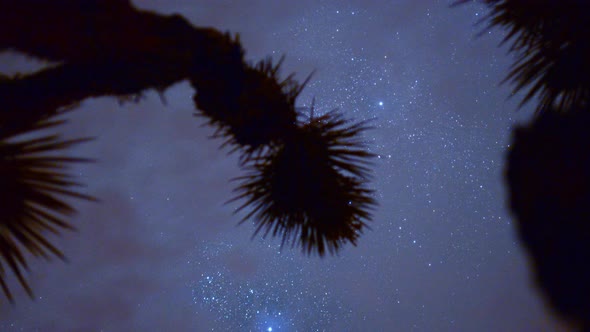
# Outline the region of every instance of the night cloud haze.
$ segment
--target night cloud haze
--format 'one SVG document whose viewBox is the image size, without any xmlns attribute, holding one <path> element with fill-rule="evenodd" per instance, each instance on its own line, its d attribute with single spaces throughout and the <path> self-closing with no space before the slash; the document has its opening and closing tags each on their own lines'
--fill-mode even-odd
<svg viewBox="0 0 590 332">
<path fill-rule="evenodd" d="M 525 251 L 520 246 L 512 224 L 503 171 L 512 128 L 530 118 L 535 107 L 527 104 L 517 112 L 519 98 L 508 98 L 512 87 L 500 84 L 513 60 L 505 47 L 497 47 L 506 34 L 498 27 L 477 37 L 486 24 L 476 24 L 489 10 L 479 3 L 450 8 L 450 1 L 376 0 L 275 1 L 263 0 L 234 1 L 134 0 L 134 6 L 162 14 L 179 13 L 193 25 L 238 33 L 248 61 L 286 56 L 280 74 L 283 78 L 292 72 L 300 83 L 315 69 L 315 74 L 296 100 L 296 107 L 312 106 L 317 117 L 336 109 L 353 121 L 369 120 L 373 128 L 361 134 L 368 151 L 376 155 L 372 162 L 373 175 L 369 185 L 377 204 L 355 247 L 347 242 L 336 255 L 306 255 L 297 244 L 281 246 L 281 237 L 253 235 L 256 226 L 250 221 L 237 225 L 248 211 L 235 212 L 243 202 L 226 202 L 236 195 L 231 179 L 244 175 L 238 153 L 227 154 L 232 148 L 220 148 L 224 139 L 212 139 L 216 129 L 195 115 L 194 90 L 187 78 L 161 91 L 147 90 L 137 102 L 109 97 L 87 98 L 73 111 L 60 116 L 69 122 L 55 130 L 67 138 L 94 137 L 91 141 L 69 148 L 68 155 L 95 158 L 96 162 L 73 165 L 70 172 L 84 185 L 79 190 L 98 201 L 67 200 L 79 211 L 68 220 L 77 230 L 49 238 L 64 252 L 67 262 L 29 258 L 30 272 L 25 273 L 35 296 L 32 302 L 9 272 L 6 277 L 16 302 L 0 297 L 0 331 L 497 331 L 548 331 L 560 327 L 535 287 Z M 14 53 L 0 55 L 1 74 L 27 73 L 44 64 Z"/>
</svg>

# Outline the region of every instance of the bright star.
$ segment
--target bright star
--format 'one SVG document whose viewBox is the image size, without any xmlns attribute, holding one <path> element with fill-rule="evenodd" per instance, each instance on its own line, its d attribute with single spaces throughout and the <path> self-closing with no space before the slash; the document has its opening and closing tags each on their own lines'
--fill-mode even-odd
<svg viewBox="0 0 590 332">
<path fill-rule="evenodd" d="M 268 327 L 267 331 L 270 332 L 272 332 L 273 328 L 272 330 L 272 327 Z"/>
<path fill-rule="evenodd" d="M 378 104 L 380 105 L 378 106 L 383 106 L 383 102 L 381 101 L 380 100 Z"/>
</svg>

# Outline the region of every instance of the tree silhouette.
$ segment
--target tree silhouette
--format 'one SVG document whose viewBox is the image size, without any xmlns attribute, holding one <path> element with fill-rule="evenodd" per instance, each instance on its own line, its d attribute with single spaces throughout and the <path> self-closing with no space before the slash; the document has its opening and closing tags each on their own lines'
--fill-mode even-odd
<svg viewBox="0 0 590 332">
<path fill-rule="evenodd" d="M 508 185 L 510 207 L 515 218 L 517 232 L 531 259 L 537 284 L 554 310 L 569 322 L 585 331 L 590 331 L 590 135 L 590 25 L 586 19 L 590 9 L 590 2 L 583 0 L 554 1 L 550 0 L 529 1 L 519 0 L 480 0 L 488 6 L 491 14 L 483 19 L 492 27 L 501 27 L 508 31 L 503 43 L 511 42 L 510 51 L 516 58 L 506 79 L 514 85 L 513 94 L 526 90 L 521 105 L 530 101 L 538 101 L 537 112 L 531 123 L 514 129 L 512 143 L 507 156 L 506 179 Z M 461 0 L 454 4 L 462 4 L 469 0 Z"/>
<path fill-rule="evenodd" d="M 506 176 L 510 192 L 510 206 L 516 220 L 516 228 L 520 239 L 530 255 L 534 268 L 536 281 L 551 305 L 560 315 L 573 323 L 586 329 L 590 328 L 590 232 L 590 135 L 588 128 L 590 122 L 590 113 L 564 114 L 553 112 L 545 112 L 529 125 L 516 128 L 513 134 L 513 144 L 507 156 Z"/>
<path fill-rule="evenodd" d="M 286 135 L 284 143 L 276 147 L 272 147 L 269 154 L 256 160 L 249 168 L 250 173 L 238 179 L 243 181 L 236 191 L 240 194 L 235 199 L 248 198 L 240 209 L 254 205 L 253 209 L 246 217 L 256 216 L 258 227 L 256 232 L 264 229 L 265 234 L 282 235 L 284 244 L 291 239 L 293 244 L 298 243 L 309 253 L 316 249 L 322 256 L 327 248 L 330 253 L 336 253 L 341 245 L 347 242 L 355 243 L 365 224 L 364 220 L 370 219 L 369 209 L 375 202 L 369 195 L 371 191 L 365 188 L 361 180 L 368 177 L 369 173 L 366 163 L 371 154 L 361 148 L 363 143 L 358 140 L 359 133 L 367 128 L 361 123 L 351 125 L 336 112 L 331 112 L 317 118 L 310 117 L 308 122 Z"/>
<path fill-rule="evenodd" d="M 0 134 L 0 185 L 2 189 L 0 193 L 0 206 L 1 226 L 0 251 L 1 259 L 13 272 L 27 293 L 32 297 L 32 291 L 22 273 L 22 269 L 28 269 L 22 247 L 33 255 L 48 258 L 53 255 L 64 259 L 63 253 L 47 240 L 43 233 L 47 231 L 58 234 L 60 228 L 71 229 L 72 227 L 63 217 L 71 214 L 75 211 L 62 197 L 67 196 L 86 199 L 92 198 L 78 193 L 69 188 L 77 185 L 62 169 L 69 163 L 87 161 L 83 159 L 44 154 L 59 152 L 83 140 L 64 141 L 55 136 L 43 136 L 38 138 L 23 140 L 14 140 L 14 136 Z M 57 121 L 39 121 L 24 130 L 30 132 L 58 125 Z M 0 263 L 0 285 L 7 296 L 12 297 L 4 279 L 5 267 Z"/>
<path fill-rule="evenodd" d="M 549 0 L 528 1 L 524 0 L 478 0 L 487 5 L 489 9 L 489 15 L 483 18 L 481 22 L 488 22 L 488 27 L 502 27 L 508 32 L 502 43 L 511 43 L 509 50 L 516 58 L 505 80 L 514 84 L 513 94 L 526 90 L 521 105 L 533 99 L 538 99 L 537 111 L 544 111 L 548 110 L 566 112 L 587 105 L 590 97 L 590 63 L 586 60 L 590 58 L 590 47 L 588 40 L 590 33 L 590 26 L 587 22 L 587 14 L 590 6 L 586 0 L 565 0 L 561 1 Z M 454 5 L 475 1 L 473 0 L 459 0 Z"/>
<path fill-rule="evenodd" d="M 163 15 L 135 8 L 129 0 L 19 0 L 0 0 L 0 52 L 12 50 L 56 63 L 31 74 L 12 76 L 0 75 L 0 200 L 0 284 L 7 299 L 14 299 L 5 280 L 7 268 L 15 274 L 21 286 L 32 296 L 32 292 L 23 273 L 28 268 L 24 252 L 46 258 L 64 256 L 46 237 L 47 232 L 57 233 L 73 227 L 66 218 L 75 211 L 67 202 L 68 197 L 93 199 L 74 190 L 76 183 L 67 173 L 66 165 L 88 160 L 66 156 L 65 149 L 84 140 L 63 140 L 57 135 L 39 136 L 39 130 L 60 125 L 56 118 L 88 97 L 109 96 L 132 100 L 148 89 L 162 91 L 176 82 L 188 80 L 194 89 L 195 116 L 205 117 L 232 151 L 240 154 L 240 165 L 248 172 L 236 190 L 237 198 L 246 201 L 239 209 L 252 209 L 244 220 L 253 218 L 258 227 L 300 247 L 305 253 L 334 253 L 349 241 L 353 245 L 371 217 L 369 210 L 376 204 L 368 188 L 370 154 L 364 151 L 360 135 L 366 128 L 364 123 L 351 123 L 335 111 L 309 120 L 294 105 L 306 82 L 299 83 L 290 76 L 280 80 L 280 61 L 275 65 L 269 58 L 256 64 L 246 63 L 239 38 L 213 29 L 194 27 L 180 15 Z"/>
</svg>

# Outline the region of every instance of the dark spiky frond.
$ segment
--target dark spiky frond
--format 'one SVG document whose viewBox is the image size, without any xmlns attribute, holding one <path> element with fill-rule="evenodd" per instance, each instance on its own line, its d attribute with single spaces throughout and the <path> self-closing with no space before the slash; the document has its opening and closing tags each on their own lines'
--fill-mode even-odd
<svg viewBox="0 0 590 332">
<path fill-rule="evenodd" d="M 526 249 L 530 257 L 537 285 L 553 308 L 566 319 L 578 325 L 590 327 L 590 152 L 590 112 L 586 111 L 559 113 L 553 111 L 541 113 L 530 125 L 518 127 L 513 133 L 513 142 L 507 158 L 506 178 L 509 190 L 510 207 L 515 217 L 515 223 L 521 243 Z"/>
<path fill-rule="evenodd" d="M 266 234 L 282 237 L 283 244 L 290 242 L 293 246 L 298 245 L 307 253 L 317 252 L 321 256 L 327 251 L 334 254 L 347 242 L 354 244 L 371 216 L 370 211 L 376 203 L 371 196 L 372 190 L 366 188 L 369 172 L 368 165 L 373 155 L 365 150 L 359 135 L 367 128 L 365 123 L 351 124 L 336 112 L 331 112 L 301 125 L 280 145 L 270 149 L 267 155 L 251 160 L 248 174 L 237 179 L 243 181 L 236 190 L 238 199 L 247 200 L 239 209 L 252 208 L 242 222 L 254 216 L 254 222 L 257 226 L 255 234 L 261 231 Z"/>
<path fill-rule="evenodd" d="M 13 273 L 27 293 L 32 297 L 32 291 L 23 273 L 28 269 L 26 254 L 49 259 L 52 255 L 64 259 L 64 254 L 47 239 L 47 232 L 59 234 L 61 230 L 74 228 L 63 217 L 75 212 L 71 205 L 65 201 L 65 197 L 73 197 L 87 200 L 92 198 L 71 189 L 77 185 L 65 171 L 68 164 L 89 161 L 85 159 L 62 156 L 63 150 L 88 139 L 62 140 L 56 135 L 47 135 L 34 138 L 30 138 L 36 131 L 61 124 L 57 121 L 41 121 L 10 135 L 0 133 L 0 199 L 0 274 L 0 285 L 6 297 L 12 301 L 12 295 L 5 279 L 7 268 Z M 27 134 L 29 138 L 18 138 L 19 134 Z"/>
<path fill-rule="evenodd" d="M 235 150 L 240 149 L 248 156 L 255 151 L 274 142 L 282 140 L 285 133 L 292 132 L 296 125 L 295 100 L 302 90 L 307 82 L 300 84 L 294 80 L 292 75 L 282 80 L 278 77 L 283 58 L 275 65 L 270 58 L 260 62 L 253 66 L 249 66 L 237 76 L 234 72 L 231 79 L 219 83 L 228 87 L 211 91 L 206 87 L 197 91 L 193 99 L 198 109 L 196 115 L 208 117 L 208 124 L 218 127 L 214 137 L 220 137 L 225 139 L 224 145 L 231 145 Z"/>
<path fill-rule="evenodd" d="M 587 18 L 590 11 L 590 2 L 585 0 L 537 0 L 533 1 L 517 0 L 480 0 L 490 8 L 490 14 L 486 19 L 491 27 L 495 26 L 505 28 L 508 32 L 503 42 L 512 42 L 510 52 L 516 54 L 516 60 L 505 80 L 514 83 L 513 93 L 526 91 L 521 106 L 535 97 L 539 98 L 538 112 L 549 109 L 561 112 L 567 111 L 572 108 L 582 107 L 588 103 L 590 98 L 590 36 L 590 25 Z M 459 0 L 457 4 L 468 2 L 471 0 Z"/>
</svg>

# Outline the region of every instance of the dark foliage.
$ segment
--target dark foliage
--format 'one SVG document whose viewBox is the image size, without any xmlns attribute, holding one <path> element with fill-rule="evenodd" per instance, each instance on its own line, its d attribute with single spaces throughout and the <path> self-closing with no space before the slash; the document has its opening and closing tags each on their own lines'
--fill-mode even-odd
<svg viewBox="0 0 590 332">
<path fill-rule="evenodd" d="M 12 295 L 5 281 L 6 266 L 14 273 L 22 286 L 32 298 L 32 291 L 23 275 L 23 269 L 27 271 L 26 251 L 34 256 L 49 259 L 52 255 L 64 259 L 64 254 L 46 239 L 47 231 L 58 235 L 62 229 L 74 229 L 65 218 L 75 212 L 71 205 L 64 198 L 69 197 L 91 200 L 91 197 L 81 194 L 71 188 L 79 185 L 65 172 L 68 164 L 89 161 L 85 159 L 68 157 L 62 155 L 64 150 L 85 140 L 62 140 L 56 135 L 48 135 L 25 139 L 0 133 L 0 203 L 0 273 L 0 286 L 7 297 L 12 301 Z M 30 126 L 24 131 L 13 134 L 31 134 L 38 130 L 58 125 L 61 122 L 41 121 Z"/>
<path fill-rule="evenodd" d="M 358 135 L 366 129 L 365 123 L 351 124 L 334 111 L 317 118 L 310 118 L 308 122 L 300 124 L 296 129 L 286 133 L 282 143 L 276 146 L 271 147 L 266 155 L 251 160 L 250 173 L 238 179 L 243 182 L 237 189 L 237 200 L 245 197 L 246 201 L 239 210 L 248 207 L 252 208 L 244 219 L 254 216 L 258 232 L 262 230 L 265 235 L 270 233 L 274 236 L 282 236 L 283 244 L 290 241 L 293 245 L 298 244 L 307 254 L 315 251 L 322 256 L 327 251 L 334 254 L 346 241 L 355 244 L 367 220 L 371 218 L 369 211 L 375 202 L 371 195 L 372 191 L 365 187 L 369 173 L 368 162 L 372 155 L 364 149 Z"/>
<path fill-rule="evenodd" d="M 307 81 L 300 84 L 291 77 L 279 79 L 280 60 L 276 65 L 269 59 L 253 65 L 247 63 L 238 37 L 212 29 L 194 27 L 180 15 L 162 15 L 137 9 L 127 0 L 19 0 L 0 0 L 0 51 L 15 50 L 30 56 L 52 61 L 55 65 L 33 73 L 11 77 L 0 74 L 0 144 L 2 199 L 0 234 L 0 268 L 6 263 L 27 291 L 31 293 L 23 273 L 27 265 L 18 243 L 33 255 L 47 257 L 49 252 L 62 258 L 63 254 L 47 241 L 44 230 L 59 233 L 59 229 L 72 227 L 63 217 L 74 211 L 61 197 L 69 196 L 91 199 L 70 189 L 76 183 L 63 172 L 66 165 L 79 159 L 45 155 L 51 152 L 60 152 L 79 141 L 62 141 L 56 136 L 16 143 L 10 140 L 15 136 L 33 133 L 42 127 L 52 126 L 54 117 L 89 97 L 112 96 L 125 100 L 134 100 L 148 89 L 162 91 L 178 81 L 189 80 L 195 91 L 196 114 L 206 118 L 208 124 L 217 127 L 217 136 L 241 154 L 242 165 L 250 170 L 249 180 L 238 189 L 248 201 L 243 205 L 255 208 L 258 226 L 274 227 L 273 234 L 284 238 L 297 237 L 308 252 L 316 250 L 322 255 L 327 249 L 333 254 L 347 241 L 355 243 L 365 223 L 370 217 L 368 210 L 374 202 L 365 186 L 368 170 L 364 160 L 371 156 L 362 150 L 358 135 L 365 129 L 362 124 L 352 125 L 334 113 L 305 123 L 299 122 L 294 103 Z M 1 270 L 0 282 L 7 297 L 12 298 Z M 261 210 L 259 204 L 268 204 L 274 208 Z M 286 178 L 273 177 L 272 181 L 266 181 L 270 173 Z M 265 191 L 269 194 L 261 198 L 259 193 Z"/>
<path fill-rule="evenodd" d="M 284 57 L 275 65 L 270 58 L 255 65 L 232 73 L 213 73 L 195 76 L 194 80 L 201 80 L 197 86 L 202 86 L 193 97 L 197 108 L 196 116 L 204 116 L 208 118 L 208 124 L 219 127 L 214 137 L 221 137 L 226 140 L 224 144 L 234 145 L 236 149 L 240 149 L 245 155 L 244 161 L 252 153 L 261 148 L 281 140 L 284 133 L 293 131 L 296 125 L 295 101 L 307 82 L 300 84 L 292 79 L 292 75 L 283 80 L 279 79 L 279 70 Z M 223 75 L 228 76 L 222 80 Z"/>
<path fill-rule="evenodd" d="M 513 143 L 508 155 L 506 176 L 510 190 L 510 206 L 514 214 L 519 237 L 531 257 L 537 283 L 552 306 L 563 316 L 579 325 L 590 328 L 590 156 L 590 130 L 590 113 L 584 112 L 561 114 L 554 112 L 546 112 L 535 119 L 530 125 L 516 128 L 513 135 Z"/>
<path fill-rule="evenodd" d="M 590 101 L 590 26 L 587 22 L 590 11 L 590 0 L 480 0 L 490 8 L 490 14 L 483 20 L 489 23 L 489 27 L 502 27 L 508 31 L 503 43 L 511 43 L 510 52 L 515 55 L 516 59 L 506 79 L 514 84 L 513 94 L 526 90 L 521 105 L 535 98 L 539 98 L 538 111 L 550 110 L 565 112 L 573 108 L 584 108 Z M 456 4 L 468 2 L 473 0 L 459 0 Z"/>
<path fill-rule="evenodd" d="M 516 59 L 506 79 L 515 85 L 513 94 L 526 90 L 522 104 L 538 99 L 537 114 L 529 125 L 516 128 L 513 133 L 513 143 L 507 156 L 506 177 L 509 191 L 511 208 L 520 240 L 530 255 L 537 284 L 556 312 L 584 331 L 590 331 L 590 194 L 590 108 L 590 25 L 587 17 L 590 12 L 590 1 L 582 0 L 479 0 L 490 8 L 490 14 L 483 19 L 492 27 L 502 27 L 508 31 L 503 43 L 511 42 L 510 52 Z M 455 4 L 466 3 L 470 0 L 459 0 Z"/>
</svg>

